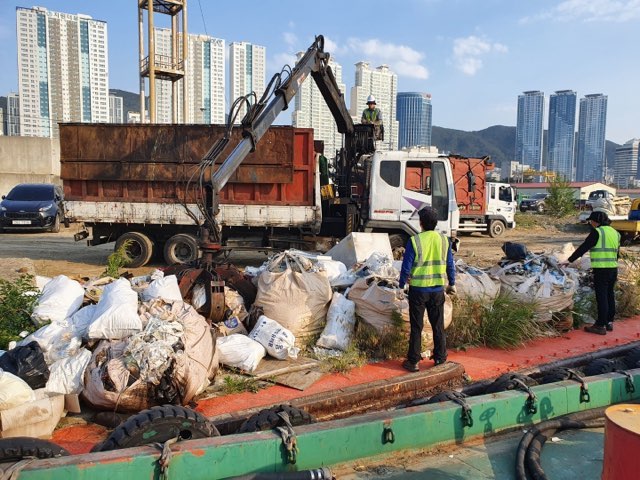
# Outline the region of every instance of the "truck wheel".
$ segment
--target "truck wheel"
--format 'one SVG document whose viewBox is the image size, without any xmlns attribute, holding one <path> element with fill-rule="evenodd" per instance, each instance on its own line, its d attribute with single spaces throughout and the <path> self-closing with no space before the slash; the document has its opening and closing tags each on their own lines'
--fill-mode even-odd
<svg viewBox="0 0 640 480">
<path fill-rule="evenodd" d="M 169 265 L 186 263 L 195 260 L 199 257 L 200 253 L 197 240 L 192 234 L 176 234 L 167 240 L 164 247 L 164 256 L 165 262 Z"/>
<path fill-rule="evenodd" d="M 128 241 L 129 245 L 126 251 L 129 261 L 125 267 L 134 268 L 143 266 L 147 264 L 153 255 L 153 242 L 146 235 L 139 232 L 126 232 L 117 239 L 115 247 L 116 250 L 122 246 L 122 244 Z"/>
<path fill-rule="evenodd" d="M 504 232 L 506 227 L 504 222 L 500 220 L 493 220 L 490 222 L 489 229 L 489 235 L 493 238 L 501 236 Z"/>
<path fill-rule="evenodd" d="M 144 445 L 158 442 L 162 443 L 179 436 L 182 440 L 208 438 L 220 435 L 216 427 L 201 414 L 188 408 L 172 405 L 154 406 L 132 416 L 116 428 L 104 442 L 93 447 L 92 452 L 102 452 Z"/>
</svg>

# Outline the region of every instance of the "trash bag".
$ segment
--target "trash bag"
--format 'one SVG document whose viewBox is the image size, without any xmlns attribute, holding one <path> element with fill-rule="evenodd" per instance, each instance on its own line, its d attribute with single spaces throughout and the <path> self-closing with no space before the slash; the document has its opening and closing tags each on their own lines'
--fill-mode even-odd
<svg viewBox="0 0 640 480">
<path fill-rule="evenodd" d="M 137 312 L 138 304 L 138 296 L 127 279 L 122 278 L 105 286 L 101 297 L 94 312 L 94 317 L 87 331 L 87 336 L 92 339 L 105 339 L 114 340 L 124 338 L 138 332 L 142 329 L 142 324 Z"/>
<path fill-rule="evenodd" d="M 0 410 L 6 410 L 35 400 L 36 398 L 34 392 L 25 381 L 15 375 L 0 369 Z"/>
<path fill-rule="evenodd" d="M 340 293 L 334 292 L 333 297 L 327 315 L 327 322 L 323 331 L 316 344 L 320 347 L 345 351 L 348 349 L 352 339 L 355 326 L 355 303 Z"/>
<path fill-rule="evenodd" d="M 502 247 L 502 249 L 506 256 L 510 260 L 517 261 L 526 259 L 528 252 L 527 248 L 524 244 L 518 243 L 509 242 L 505 242 Z"/>
<path fill-rule="evenodd" d="M 50 368 L 50 377 L 45 388 L 47 392 L 63 394 L 79 394 L 82 390 L 84 386 L 84 372 L 91 359 L 91 352 L 83 347 L 73 356 L 56 361 Z"/>
<path fill-rule="evenodd" d="M 393 326 L 393 320 L 392 316 L 394 312 L 399 313 L 408 323 L 409 317 L 409 307 L 407 298 L 403 290 L 398 287 L 398 282 L 387 279 L 372 276 L 358 279 L 351 289 L 348 294 L 348 299 L 355 303 L 355 313 L 366 323 L 374 327 L 378 332 L 382 333 L 389 327 Z"/>
<path fill-rule="evenodd" d="M 275 321 L 263 315 L 258 320 L 256 325 L 249 334 L 249 337 L 259 342 L 266 349 L 268 354 L 277 359 L 282 360 L 286 360 L 287 358 L 296 359 L 300 349 L 295 347 L 295 337 L 290 331 L 283 327 Z"/>
<path fill-rule="evenodd" d="M 219 337 L 216 342 L 216 346 L 220 356 L 220 363 L 248 372 L 253 372 L 257 367 L 266 354 L 266 349 L 258 342 L 244 335 L 238 334 L 233 334 L 223 337 Z"/>
<path fill-rule="evenodd" d="M 45 360 L 44 354 L 38 342 L 33 341 L 24 346 L 19 346 L 7 352 L 0 357 L 0 369 L 13 374 L 22 379 L 34 390 L 45 386 L 50 376 L 50 372 Z"/>
<path fill-rule="evenodd" d="M 83 287 L 77 282 L 63 275 L 59 275 L 50 281 L 45 285 L 31 316 L 32 320 L 37 327 L 53 321 L 63 321 L 72 315 L 81 307 L 84 297 L 85 292 Z"/>
<path fill-rule="evenodd" d="M 19 346 L 23 346 L 35 341 L 38 343 L 42 350 L 47 365 L 51 365 L 59 360 L 75 355 L 81 347 L 82 343 L 81 337 L 75 334 L 73 327 L 68 319 L 64 321 L 56 321 L 44 326 L 18 343 Z"/>
</svg>

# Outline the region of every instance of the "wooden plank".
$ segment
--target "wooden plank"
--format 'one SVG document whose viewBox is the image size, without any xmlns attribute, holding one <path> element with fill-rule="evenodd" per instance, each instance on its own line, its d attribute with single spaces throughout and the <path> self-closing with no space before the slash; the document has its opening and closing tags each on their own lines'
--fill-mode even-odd
<svg viewBox="0 0 640 480">
<path fill-rule="evenodd" d="M 307 370 L 298 371 L 276 376 L 273 380 L 275 383 L 293 388 L 302 391 L 309 387 L 323 376 L 324 376 L 324 372 L 314 369 L 305 369 Z"/>
<path fill-rule="evenodd" d="M 319 369 L 319 361 L 305 357 L 298 357 L 297 359 L 279 360 L 272 358 L 266 358 L 261 361 L 257 369 L 249 375 L 256 379 L 262 379 L 274 377 L 285 374 L 306 370 Z"/>
</svg>

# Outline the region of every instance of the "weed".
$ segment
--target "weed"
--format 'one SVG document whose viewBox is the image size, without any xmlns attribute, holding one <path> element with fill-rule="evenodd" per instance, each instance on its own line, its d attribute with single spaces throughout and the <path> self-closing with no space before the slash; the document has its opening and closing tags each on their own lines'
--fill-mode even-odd
<svg viewBox="0 0 640 480">
<path fill-rule="evenodd" d="M 367 363 L 367 356 L 352 344 L 347 351 L 343 352 L 343 354 L 338 356 L 325 358 L 322 362 L 322 370 L 335 373 L 344 373 L 354 368 L 361 367 Z"/>
<path fill-rule="evenodd" d="M 119 269 L 126 266 L 130 261 L 127 252 L 128 248 L 132 245 L 132 240 L 125 240 L 115 251 L 108 256 L 106 268 L 102 275 L 117 278 L 119 277 Z"/>
<path fill-rule="evenodd" d="M 228 375 L 224 377 L 223 382 L 222 389 L 225 395 L 247 392 L 257 393 L 262 387 L 259 381 L 253 378 L 249 378 L 240 376 L 234 376 Z"/>
<path fill-rule="evenodd" d="M 579 290 L 574 297 L 574 303 L 572 312 L 573 314 L 573 324 L 574 328 L 580 328 L 585 323 L 591 323 L 596 318 L 597 314 L 595 295 L 592 289 L 587 292 Z M 591 320 L 588 322 L 585 320 Z"/>
<path fill-rule="evenodd" d="M 370 325 L 366 324 L 362 319 L 358 318 L 357 326 L 354 337 L 354 343 L 356 347 L 368 357 L 374 359 L 385 359 L 400 358 L 406 355 L 408 348 L 408 330 L 405 328 L 406 324 L 400 312 L 393 312 L 391 318 L 392 322 L 384 331 L 380 332 Z"/>
<path fill-rule="evenodd" d="M 541 226 L 543 224 L 540 220 L 541 216 L 536 214 L 530 213 L 523 213 L 517 212 L 515 215 L 515 219 L 518 229 L 527 230 L 534 229 Z"/>
<path fill-rule="evenodd" d="M 469 299 L 454 301 L 453 321 L 446 334 L 448 345 L 454 348 L 465 348 L 471 346 L 483 345 L 488 347 L 505 349 L 514 348 L 534 338 L 548 335 L 548 329 L 533 320 L 535 311 L 535 305 L 517 300 L 510 296 L 500 295 L 491 305 L 486 302 Z"/>
<path fill-rule="evenodd" d="M 12 282 L 0 278 L 0 349 L 6 349 L 10 341 L 16 340 L 20 339 L 19 334 L 23 331 L 32 332 L 36 329 L 30 318 L 38 298 L 38 294 L 34 294 L 33 280 L 33 276 L 29 275 L 25 275 Z"/>
<path fill-rule="evenodd" d="M 549 195 L 545 201 L 545 205 L 546 209 L 550 215 L 559 218 L 569 215 L 575 214 L 575 202 L 573 190 L 570 186 L 570 182 L 561 177 L 559 177 L 552 180 L 547 190 Z"/>
</svg>

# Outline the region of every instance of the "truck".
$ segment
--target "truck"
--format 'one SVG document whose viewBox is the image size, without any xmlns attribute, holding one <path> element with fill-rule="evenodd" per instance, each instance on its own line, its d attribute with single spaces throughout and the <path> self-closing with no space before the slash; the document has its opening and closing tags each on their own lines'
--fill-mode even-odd
<svg viewBox="0 0 640 480">
<path fill-rule="evenodd" d="M 449 155 L 449 159 L 452 166 L 457 204 L 460 212 L 460 218 L 457 233 L 483 232 L 493 237 L 501 236 L 507 228 L 511 229 L 516 227 L 515 216 L 517 205 L 517 198 L 515 190 L 508 183 L 491 182 L 487 181 L 486 174 L 494 169 L 494 165 L 489 156 L 478 158 L 470 158 L 454 155 Z"/>
<path fill-rule="evenodd" d="M 418 210 L 430 204 L 438 213 L 437 230 L 456 240 L 460 218 L 452 160 L 447 156 L 415 149 L 400 151 L 378 150 L 372 125 L 354 125 L 329 64 L 322 36 L 318 36 L 288 76 L 284 72 L 273 78 L 262 97 L 253 104 L 242 97 L 233 104 L 227 126 L 199 125 L 156 125 L 60 124 L 61 170 L 68 219 L 88 227 L 75 235 L 77 241 L 87 237 L 89 246 L 114 242 L 116 249 L 125 244 L 131 267 L 143 266 L 160 251 L 167 263 L 184 263 L 234 248 L 259 249 L 316 246 L 318 238 L 341 238 L 352 232 L 388 232 L 392 247 L 403 247 L 410 236 L 420 232 Z M 336 121 L 338 131 L 344 135 L 344 143 L 330 166 L 309 129 L 271 126 L 274 120 L 293 98 L 304 80 L 311 74 Z M 233 126 L 237 105 L 248 105 L 241 132 Z"/>
</svg>

